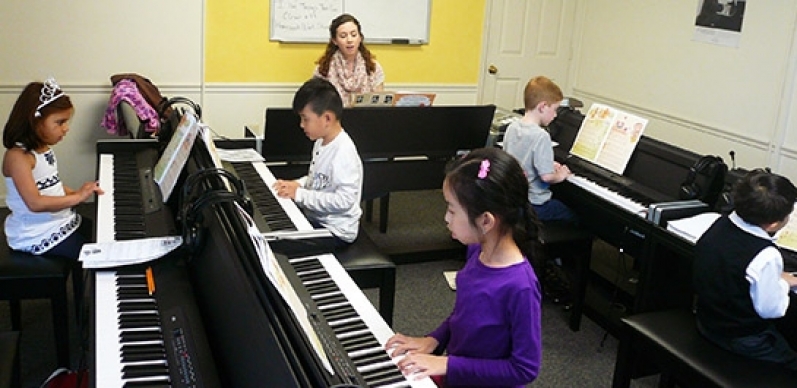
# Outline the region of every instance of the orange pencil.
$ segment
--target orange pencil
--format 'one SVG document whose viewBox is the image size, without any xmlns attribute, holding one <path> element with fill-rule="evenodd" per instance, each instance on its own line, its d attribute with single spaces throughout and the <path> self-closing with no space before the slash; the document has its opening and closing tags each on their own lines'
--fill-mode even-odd
<svg viewBox="0 0 797 388">
<path fill-rule="evenodd" d="M 155 283 L 153 275 L 152 268 L 148 266 L 145 272 L 146 274 L 147 286 L 149 295 L 152 296 L 155 291 Z"/>
</svg>

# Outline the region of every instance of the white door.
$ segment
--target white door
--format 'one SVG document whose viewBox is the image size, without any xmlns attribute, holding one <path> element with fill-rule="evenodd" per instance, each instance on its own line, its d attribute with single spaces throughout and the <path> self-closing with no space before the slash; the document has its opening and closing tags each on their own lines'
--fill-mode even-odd
<svg viewBox="0 0 797 388">
<path fill-rule="evenodd" d="M 526 83 L 532 76 L 543 75 L 553 79 L 567 94 L 569 68 L 575 19 L 576 0 L 488 0 L 486 14 L 488 24 L 485 29 L 482 69 L 479 88 L 480 92 L 479 101 L 483 104 L 494 104 L 499 107 L 508 109 L 523 108 L 522 94 Z"/>
</svg>

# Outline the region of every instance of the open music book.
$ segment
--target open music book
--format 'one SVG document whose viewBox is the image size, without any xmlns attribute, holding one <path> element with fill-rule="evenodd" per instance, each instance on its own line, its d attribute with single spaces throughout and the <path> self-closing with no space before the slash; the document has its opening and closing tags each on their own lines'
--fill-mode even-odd
<svg viewBox="0 0 797 388">
<path fill-rule="evenodd" d="M 690 217 L 669 221 L 667 225 L 668 230 L 681 236 L 694 243 L 699 239 L 702 235 L 721 215 L 715 212 L 706 212 Z M 789 223 L 776 234 L 776 245 L 782 248 L 797 252 L 797 209 L 792 212 Z"/>
<path fill-rule="evenodd" d="M 797 252 L 797 209 L 792 212 L 790 216 L 790 220 L 785 227 L 778 232 L 776 244 L 781 247 L 793 251 Z"/>
<path fill-rule="evenodd" d="M 596 102 L 591 106 L 584 119 L 569 154 L 577 156 L 618 174 L 622 174 L 647 124 L 648 120 Z"/>
<path fill-rule="evenodd" d="M 381 92 L 361 93 L 352 95 L 351 106 L 354 107 L 394 106 L 431 106 L 437 94 L 431 93 L 404 91 L 398 91 L 394 92 L 388 91 Z"/>
<path fill-rule="evenodd" d="M 191 113 L 187 113 L 183 115 L 168 144 L 154 168 L 154 179 L 159 186 L 163 197 L 163 202 L 167 201 L 191 152 L 196 137 L 199 130 L 198 119 Z"/>
</svg>

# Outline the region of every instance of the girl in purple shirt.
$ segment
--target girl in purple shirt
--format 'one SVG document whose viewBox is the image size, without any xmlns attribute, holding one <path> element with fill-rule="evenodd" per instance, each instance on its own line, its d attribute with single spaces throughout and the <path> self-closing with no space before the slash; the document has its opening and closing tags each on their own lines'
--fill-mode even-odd
<svg viewBox="0 0 797 388">
<path fill-rule="evenodd" d="M 384 346 L 395 356 L 404 355 L 397 364 L 405 374 L 421 378 L 430 376 L 442 387 L 523 387 L 537 377 L 541 361 L 541 294 L 538 280 L 527 258 L 538 253 L 538 222 L 527 196 L 528 184 L 522 169 L 515 159 L 503 151 L 495 148 L 487 148 L 474 151 L 450 165 L 443 186 L 443 193 L 447 203 L 445 219 L 453 238 L 468 245 L 467 262 L 456 278 L 457 294 L 452 314 L 426 337 L 411 337 L 396 333 Z"/>
</svg>

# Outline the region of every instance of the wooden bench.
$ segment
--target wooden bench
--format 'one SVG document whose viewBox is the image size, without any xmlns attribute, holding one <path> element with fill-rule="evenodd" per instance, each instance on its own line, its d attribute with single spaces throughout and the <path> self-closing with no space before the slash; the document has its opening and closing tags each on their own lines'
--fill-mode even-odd
<svg viewBox="0 0 797 388">
<path fill-rule="evenodd" d="M 34 255 L 12 250 L 7 247 L 0 249 L 0 300 L 8 300 L 10 304 L 12 328 L 15 332 L 21 330 L 21 307 L 20 300 L 29 299 L 50 299 L 56 345 L 58 366 L 70 368 L 68 311 L 67 304 L 67 279 L 72 274 L 76 302 L 80 297 L 82 289 L 82 270 L 78 262 L 56 256 L 40 255 Z"/>
<path fill-rule="evenodd" d="M 661 374 L 659 387 L 671 387 L 675 384 L 682 388 L 701 387 L 758 388 L 793 387 L 797 385 L 797 373 L 775 364 L 751 359 L 727 351 L 706 340 L 697 330 L 694 315 L 686 310 L 679 309 L 643 313 L 623 318 L 623 329 L 618 350 L 612 386 L 616 388 L 628 388 L 631 380 L 643 367 L 642 360 L 652 363 L 653 367 Z"/>
</svg>

